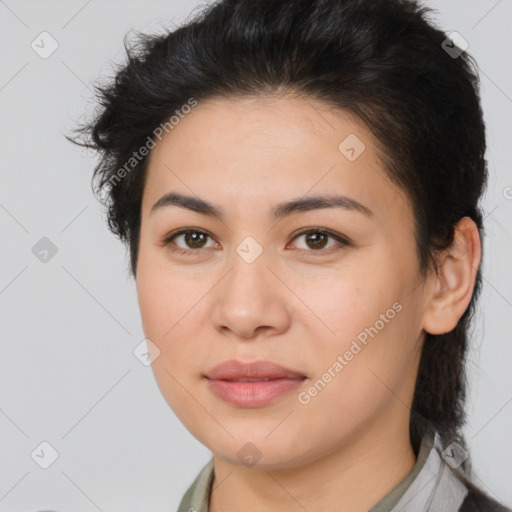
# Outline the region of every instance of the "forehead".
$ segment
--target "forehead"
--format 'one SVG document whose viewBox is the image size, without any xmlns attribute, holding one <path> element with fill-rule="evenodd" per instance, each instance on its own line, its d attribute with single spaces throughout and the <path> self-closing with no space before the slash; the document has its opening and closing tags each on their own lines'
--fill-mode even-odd
<svg viewBox="0 0 512 512">
<path fill-rule="evenodd" d="M 262 206 L 262 198 L 277 202 L 310 193 L 338 193 L 351 196 L 361 202 L 372 203 L 374 209 L 383 212 L 393 203 L 401 202 L 401 208 L 407 208 L 407 201 L 403 192 L 390 182 L 381 164 L 373 135 L 362 122 L 350 114 L 313 99 L 293 96 L 278 97 L 251 97 L 207 100 L 200 102 L 168 132 L 150 153 L 142 208 L 147 215 L 151 207 L 165 192 L 174 191 L 202 197 L 216 197 L 220 203 L 231 204 L 242 201 L 254 207 Z"/>
</svg>

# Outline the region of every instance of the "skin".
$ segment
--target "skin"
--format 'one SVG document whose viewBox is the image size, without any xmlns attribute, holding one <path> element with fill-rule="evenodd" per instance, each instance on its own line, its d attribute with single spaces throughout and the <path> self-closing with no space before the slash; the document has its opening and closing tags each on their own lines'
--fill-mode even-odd
<svg viewBox="0 0 512 512">
<path fill-rule="evenodd" d="M 279 97 L 218 99 L 201 102 L 151 151 L 142 203 L 142 218 L 136 284 L 144 333 L 159 350 L 152 366 L 158 386 L 170 407 L 190 432 L 213 453 L 215 476 L 209 511 L 320 511 L 333 510 L 368 511 L 411 472 L 416 459 L 409 440 L 408 428 L 416 375 L 425 331 L 437 334 L 453 329 L 469 303 L 482 251 L 475 223 L 466 217 L 457 225 L 454 247 L 440 257 L 440 273 L 421 274 L 415 248 L 412 211 L 407 196 L 387 178 L 370 131 L 359 120 L 310 98 L 283 96 Z M 204 372 L 228 359 L 272 361 L 307 376 L 299 388 L 262 407 L 243 408 L 230 405 L 211 393 Z M 402 308 L 307 404 L 299 403 L 298 394 L 308 390 L 351 345 L 352 341 L 398 302 Z M 276 222 L 269 213 L 277 203 L 307 196 L 335 193 L 354 199 L 371 210 L 371 216 L 341 208 L 326 208 L 294 213 Z M 174 205 L 150 211 L 152 206 L 168 191 L 199 197 L 224 209 L 224 221 Z M 330 237 L 319 243 L 295 232 L 302 228 L 323 228 L 351 240 L 347 246 Z M 355 134 L 367 148 L 352 162 L 337 147 L 349 134 Z M 264 251 L 251 264 L 239 256 L 235 248 L 250 235 Z M 210 235 L 198 242 L 180 235 L 166 245 L 162 241 L 179 228 L 201 229 Z M 262 455 L 254 466 L 244 465 L 236 454 L 250 441 Z M 189 254 L 174 253 L 172 247 L 196 252 Z"/>
</svg>

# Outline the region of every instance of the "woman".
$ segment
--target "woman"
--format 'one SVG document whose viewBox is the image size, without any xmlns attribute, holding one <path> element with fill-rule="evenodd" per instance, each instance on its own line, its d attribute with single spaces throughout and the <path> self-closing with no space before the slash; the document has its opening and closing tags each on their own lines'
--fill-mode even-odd
<svg viewBox="0 0 512 512">
<path fill-rule="evenodd" d="M 99 89 L 102 110 L 82 130 L 83 144 L 99 151 L 102 158 L 96 169 L 97 191 L 107 203 L 109 226 L 130 247 L 131 265 L 154 374 L 163 396 L 188 430 L 213 453 L 183 498 L 178 511 L 445 511 L 508 510 L 471 483 L 468 448 L 463 439 L 467 331 L 481 285 L 482 219 L 479 201 L 487 179 L 485 133 L 473 60 L 463 49 L 460 36 L 449 37 L 427 19 L 429 11 L 417 2 L 402 0 L 223 0 L 207 8 L 186 25 L 168 34 L 143 37 L 111 84 Z"/>
</svg>

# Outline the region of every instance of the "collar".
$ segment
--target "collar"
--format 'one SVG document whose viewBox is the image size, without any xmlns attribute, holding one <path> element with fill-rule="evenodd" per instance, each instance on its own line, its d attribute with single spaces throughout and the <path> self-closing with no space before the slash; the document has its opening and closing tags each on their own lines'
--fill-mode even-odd
<svg viewBox="0 0 512 512">
<path fill-rule="evenodd" d="M 453 458 L 454 452 L 450 445 L 443 451 L 441 436 L 431 427 L 423 437 L 417 461 L 410 475 L 414 475 L 404 492 L 389 512 L 436 512 L 440 510 L 447 512 L 457 512 L 462 504 L 468 492 L 467 486 L 463 483 L 464 473 L 455 462 Z M 370 512 L 380 512 L 376 505 Z M 387 512 L 387 508 L 381 511 Z"/>
<path fill-rule="evenodd" d="M 468 489 L 462 482 L 462 471 L 453 468 L 444 458 L 441 438 L 438 432 L 430 427 L 423 437 L 415 466 L 409 474 L 373 507 L 369 512 L 437 512 L 441 510 L 445 512 L 457 512 L 468 493 Z M 213 456 L 202 469 L 183 497 L 178 508 L 178 512 L 208 512 L 208 503 L 214 476 Z"/>
</svg>

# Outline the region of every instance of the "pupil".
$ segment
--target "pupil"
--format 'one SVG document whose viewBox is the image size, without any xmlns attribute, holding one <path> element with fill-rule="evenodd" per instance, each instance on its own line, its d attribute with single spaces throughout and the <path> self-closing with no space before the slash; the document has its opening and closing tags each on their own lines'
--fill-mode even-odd
<svg viewBox="0 0 512 512">
<path fill-rule="evenodd" d="M 326 244 L 321 242 L 325 242 L 326 235 L 322 233 L 312 233 L 314 234 L 309 234 L 307 235 L 307 239 L 308 243 L 310 242 L 313 237 L 313 241 L 314 249 L 322 248 Z M 318 247 L 318 237 L 323 237 L 319 245 L 322 247 Z"/>
<path fill-rule="evenodd" d="M 194 244 L 198 242 L 197 238 L 203 237 L 203 239 L 205 235 L 202 233 L 194 232 L 192 233 L 187 233 L 185 236 L 186 241 L 187 245 L 197 248 Z M 199 240 L 199 247 L 201 247 L 201 240 Z"/>
</svg>

